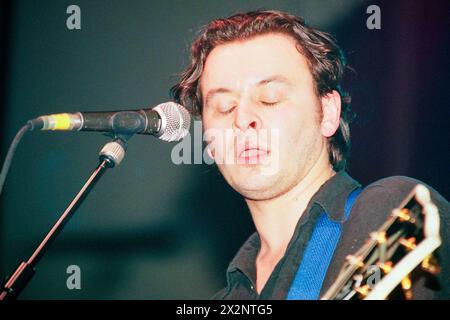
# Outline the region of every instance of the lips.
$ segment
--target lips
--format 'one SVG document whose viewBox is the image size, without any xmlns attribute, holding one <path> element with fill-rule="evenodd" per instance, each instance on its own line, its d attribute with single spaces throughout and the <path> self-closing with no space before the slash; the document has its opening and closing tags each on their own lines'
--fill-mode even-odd
<svg viewBox="0 0 450 320">
<path fill-rule="evenodd" d="M 258 149 L 260 148 L 254 148 L 252 149 L 245 149 L 245 150 L 241 152 L 240 157 L 243 158 L 259 157 L 265 155 L 267 155 L 268 152 L 264 150 Z"/>
<path fill-rule="evenodd" d="M 243 149 L 243 150 L 239 152 L 239 156 L 238 158 L 240 163 L 244 162 L 245 163 L 258 163 L 262 158 L 267 157 L 270 153 L 270 151 L 258 146 L 252 146 L 246 145 Z"/>
</svg>

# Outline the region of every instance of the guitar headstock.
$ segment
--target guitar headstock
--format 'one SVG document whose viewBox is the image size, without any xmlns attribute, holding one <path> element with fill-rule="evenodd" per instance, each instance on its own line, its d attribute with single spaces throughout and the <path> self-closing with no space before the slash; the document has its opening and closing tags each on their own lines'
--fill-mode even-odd
<svg viewBox="0 0 450 320">
<path fill-rule="evenodd" d="M 324 295 L 321 300 L 335 299 L 339 300 L 360 299 L 388 299 L 394 290 L 401 292 L 404 299 L 412 299 L 412 274 L 420 269 L 431 274 L 436 275 L 440 270 L 433 253 L 441 244 L 441 239 L 439 233 L 439 227 L 440 223 L 438 210 L 431 200 L 430 193 L 426 187 L 419 184 L 411 192 L 391 214 L 385 223 L 376 231 L 371 233 L 369 238 L 363 246 L 354 254 L 348 256 L 338 278 Z"/>
</svg>

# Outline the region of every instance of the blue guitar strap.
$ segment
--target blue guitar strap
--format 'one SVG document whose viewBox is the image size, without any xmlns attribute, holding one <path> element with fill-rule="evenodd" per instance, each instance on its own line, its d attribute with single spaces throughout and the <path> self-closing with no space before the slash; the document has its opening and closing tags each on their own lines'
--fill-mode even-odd
<svg viewBox="0 0 450 320">
<path fill-rule="evenodd" d="M 315 300 L 319 299 L 319 294 L 334 252 L 341 236 L 342 228 L 342 223 L 331 221 L 325 211 L 323 211 L 315 225 L 310 241 L 309 241 L 294 279 L 287 296 L 287 300 Z M 344 212 L 345 220 L 349 217 L 351 209 L 357 197 L 361 191 L 361 187 L 351 192 L 347 199 Z"/>
</svg>

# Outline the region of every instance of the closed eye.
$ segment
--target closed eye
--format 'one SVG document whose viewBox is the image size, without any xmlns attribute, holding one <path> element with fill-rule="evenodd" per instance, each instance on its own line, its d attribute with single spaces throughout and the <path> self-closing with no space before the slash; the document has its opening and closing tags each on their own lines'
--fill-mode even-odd
<svg viewBox="0 0 450 320">
<path fill-rule="evenodd" d="M 235 107 L 235 106 L 228 108 L 225 110 L 219 110 L 219 113 L 226 115 L 232 113 L 234 111 Z"/>
<path fill-rule="evenodd" d="M 271 102 L 261 101 L 261 105 L 262 104 L 265 106 L 274 106 L 279 103 L 278 101 L 274 102 Z"/>
</svg>

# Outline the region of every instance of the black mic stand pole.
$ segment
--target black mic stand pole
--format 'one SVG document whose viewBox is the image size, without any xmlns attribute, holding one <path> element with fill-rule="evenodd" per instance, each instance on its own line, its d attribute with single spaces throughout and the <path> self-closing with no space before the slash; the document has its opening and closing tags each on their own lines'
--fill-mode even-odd
<svg viewBox="0 0 450 320">
<path fill-rule="evenodd" d="M 120 135 L 116 134 L 113 141 L 107 143 L 102 149 L 99 154 L 99 164 L 82 188 L 71 202 L 28 260 L 27 262 L 22 261 L 12 275 L 5 281 L 5 285 L 1 287 L 0 300 L 10 300 L 15 299 L 26 286 L 31 279 L 35 272 L 35 266 L 42 257 L 50 245 L 58 235 L 89 193 L 96 183 L 101 177 L 107 168 L 112 168 L 121 162 L 125 154 L 126 141 L 132 136 L 130 135 Z"/>
</svg>

